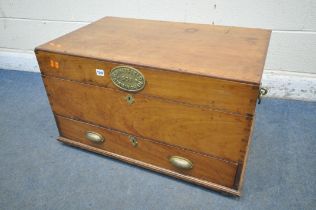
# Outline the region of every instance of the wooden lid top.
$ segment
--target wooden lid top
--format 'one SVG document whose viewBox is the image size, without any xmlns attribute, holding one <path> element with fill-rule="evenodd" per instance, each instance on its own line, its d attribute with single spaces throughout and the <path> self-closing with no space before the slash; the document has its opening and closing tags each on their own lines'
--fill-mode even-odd
<svg viewBox="0 0 316 210">
<path fill-rule="evenodd" d="M 181 23 L 110 17 L 106 17 L 93 23 L 38 47 L 35 49 L 53 52 L 93 58 L 123 63 L 196 74 L 213 77 L 255 84 L 260 84 L 263 69 L 268 46 L 271 32 L 270 30 L 244 28 L 199 24 Z"/>
</svg>

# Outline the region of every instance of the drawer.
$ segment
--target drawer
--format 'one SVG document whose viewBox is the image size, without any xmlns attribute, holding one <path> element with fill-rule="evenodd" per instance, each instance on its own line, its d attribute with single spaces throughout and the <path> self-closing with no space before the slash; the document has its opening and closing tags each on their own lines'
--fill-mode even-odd
<svg viewBox="0 0 316 210">
<path fill-rule="evenodd" d="M 213 111 L 199 107 L 147 97 L 143 95 L 135 94 L 129 94 L 109 88 L 105 88 L 51 77 L 43 76 L 44 83 L 46 87 L 47 93 L 54 113 L 67 117 L 111 128 L 138 136 L 159 141 L 166 143 L 175 145 L 192 150 L 233 161 L 243 160 L 244 155 L 249 136 L 252 118 L 237 116 L 217 111 Z M 128 103 L 127 97 L 133 97 L 133 103 Z"/>
<path fill-rule="evenodd" d="M 144 95 L 163 98 L 167 100 L 173 100 L 194 105 L 205 106 L 211 109 L 237 114 L 251 116 L 254 114 L 258 92 L 258 85 L 219 79 L 185 73 L 182 73 L 132 65 L 136 68 L 144 75 L 146 82 L 145 88 L 138 93 Z M 109 74 L 110 70 L 115 67 L 122 64 L 93 59 L 53 53 L 42 51 L 37 51 L 36 53 L 42 74 L 81 82 L 111 88 L 118 90 L 111 80 Z M 95 69 L 102 69 L 105 71 L 104 76 L 98 76 Z"/>
<path fill-rule="evenodd" d="M 132 163 L 176 176 L 177 177 L 193 181 L 200 180 L 200 183 L 209 182 L 230 188 L 233 188 L 237 169 L 237 164 L 221 160 L 211 157 L 188 151 L 150 140 L 138 137 L 132 142 L 133 139 L 128 134 L 74 120 L 66 118 L 56 115 L 57 124 L 60 132 L 60 140 L 87 149 L 124 160 L 128 160 Z M 98 139 L 95 133 L 96 133 L 103 138 L 103 142 L 96 142 Z M 87 132 L 92 133 L 92 137 L 87 137 Z"/>
</svg>

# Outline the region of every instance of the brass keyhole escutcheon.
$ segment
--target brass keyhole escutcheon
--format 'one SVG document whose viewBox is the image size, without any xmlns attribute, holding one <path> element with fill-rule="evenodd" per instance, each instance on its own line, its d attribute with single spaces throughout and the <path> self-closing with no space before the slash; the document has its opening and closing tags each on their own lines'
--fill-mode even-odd
<svg viewBox="0 0 316 210">
<path fill-rule="evenodd" d="M 131 142 L 133 146 L 133 147 L 137 147 L 138 144 L 137 139 L 137 138 L 133 136 L 130 136 L 128 137 Z"/>
<path fill-rule="evenodd" d="M 130 105 L 134 103 L 135 101 L 134 97 L 132 95 L 128 94 L 125 98 L 128 104 Z"/>
</svg>

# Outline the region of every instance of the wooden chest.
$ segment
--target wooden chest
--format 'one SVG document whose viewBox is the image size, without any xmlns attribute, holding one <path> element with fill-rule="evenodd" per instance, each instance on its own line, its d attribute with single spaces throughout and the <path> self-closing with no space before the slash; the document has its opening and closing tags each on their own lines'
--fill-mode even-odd
<svg viewBox="0 0 316 210">
<path fill-rule="evenodd" d="M 36 54 L 49 100 L 60 134 L 58 138 L 62 142 L 121 160 L 206 187 L 236 195 L 240 195 L 255 114 L 255 109 L 260 89 L 260 83 L 271 32 L 267 30 L 194 24 L 107 17 L 36 48 Z"/>
</svg>

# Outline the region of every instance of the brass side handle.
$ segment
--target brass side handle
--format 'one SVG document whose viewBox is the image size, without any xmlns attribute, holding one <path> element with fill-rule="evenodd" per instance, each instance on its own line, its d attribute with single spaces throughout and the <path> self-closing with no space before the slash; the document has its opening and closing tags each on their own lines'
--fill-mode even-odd
<svg viewBox="0 0 316 210">
<path fill-rule="evenodd" d="M 91 131 L 87 131 L 85 134 L 86 139 L 87 139 L 94 143 L 100 143 L 104 142 L 104 138 L 101 134 Z"/>
<path fill-rule="evenodd" d="M 263 87 L 260 87 L 259 89 L 258 100 L 258 104 L 262 103 L 261 102 L 262 96 L 266 95 L 268 93 L 268 89 Z"/>
<path fill-rule="evenodd" d="M 193 163 L 189 160 L 183 157 L 177 156 L 172 156 L 169 158 L 169 162 L 174 166 L 180 169 L 182 169 L 189 170 L 193 168 Z"/>
</svg>

